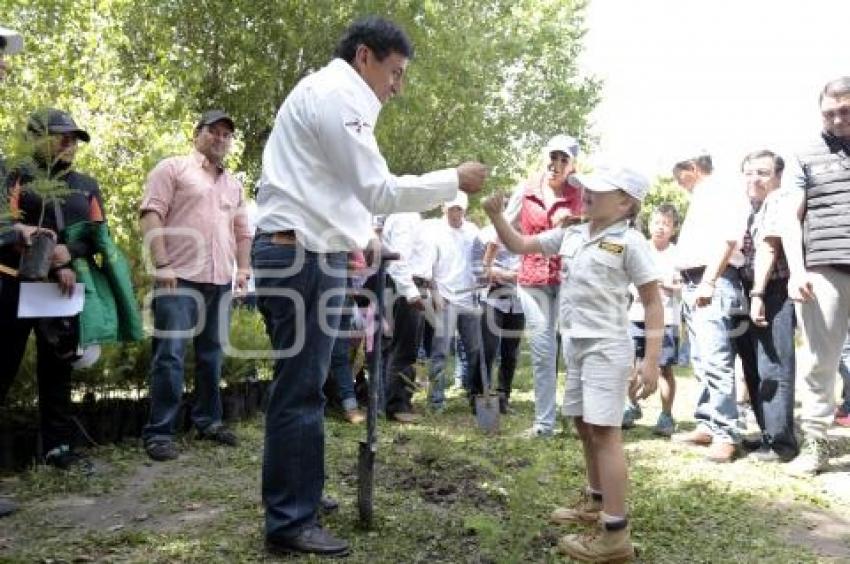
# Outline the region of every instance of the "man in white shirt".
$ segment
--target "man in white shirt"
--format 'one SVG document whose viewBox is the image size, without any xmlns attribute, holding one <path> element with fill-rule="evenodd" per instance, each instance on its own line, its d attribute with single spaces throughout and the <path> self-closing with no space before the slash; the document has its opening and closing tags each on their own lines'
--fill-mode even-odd
<svg viewBox="0 0 850 564">
<path fill-rule="evenodd" d="M 258 202 L 258 229 L 252 252 L 258 300 L 276 355 L 274 380 L 267 408 L 262 491 L 266 514 L 266 546 L 273 554 L 294 552 L 344 556 L 350 546 L 318 525 L 317 514 L 324 482 L 323 384 L 327 375 L 345 289 L 347 251 L 366 247 L 374 237 L 371 223 L 372 215 L 429 209 L 455 197 L 459 190 L 476 193 L 482 186 L 487 172 L 481 163 L 470 163 L 417 176 L 393 176 L 378 148 L 374 130 L 381 106 L 400 91 L 413 47 L 403 30 L 385 19 L 370 16 L 349 26 L 336 49 L 333 61 L 299 82 L 280 108 L 264 152 Z"/>
<path fill-rule="evenodd" d="M 393 303 L 392 307 L 393 317 L 389 344 L 385 356 L 386 369 L 385 376 L 387 382 L 385 411 L 387 419 L 404 423 L 416 423 L 420 417 L 413 413 L 411 401 L 415 386 L 415 374 L 414 367 L 421 338 L 426 300 L 432 287 L 430 255 L 419 236 L 422 223 L 420 214 L 415 212 L 391 214 L 386 220 L 381 235 L 384 246 L 400 255 L 400 259 L 390 262 L 387 267 L 388 287 L 392 289 Z"/>
<path fill-rule="evenodd" d="M 439 302 L 431 353 L 429 402 L 431 409 L 439 412 L 444 408 L 446 380 L 445 364 L 452 337 L 457 332 L 466 353 L 468 373 L 471 381 L 470 392 L 470 405 L 474 408 L 474 395 L 481 392 L 480 356 L 481 350 L 480 320 L 474 310 L 475 306 L 476 281 L 472 266 L 472 248 L 479 229 L 473 224 L 463 219 L 468 205 L 466 194 L 460 192 L 456 199 L 444 205 L 444 218 L 430 223 L 431 228 L 422 238 L 430 242 L 431 260 L 435 292 L 434 299 Z"/>
<path fill-rule="evenodd" d="M 737 427 L 738 414 L 736 402 L 734 360 L 736 355 L 734 338 L 745 333 L 748 325 L 746 304 L 739 269 L 745 262 L 740 249 L 750 208 L 744 191 L 721 183 L 712 175 L 713 167 L 710 155 L 704 152 L 680 160 L 673 166 L 673 174 L 679 185 L 691 194 L 690 205 L 679 236 L 677 262 L 683 281 L 683 312 L 692 346 L 694 371 L 702 386 L 695 413 L 698 426 L 693 432 L 674 435 L 674 441 L 711 446 L 706 459 L 715 462 L 729 462 L 734 459 L 740 439 Z"/>
</svg>

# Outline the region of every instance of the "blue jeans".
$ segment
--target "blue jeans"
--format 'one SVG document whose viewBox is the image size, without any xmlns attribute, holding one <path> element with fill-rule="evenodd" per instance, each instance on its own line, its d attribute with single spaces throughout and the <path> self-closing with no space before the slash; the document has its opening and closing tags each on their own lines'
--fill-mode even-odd
<svg viewBox="0 0 850 564">
<path fill-rule="evenodd" d="M 459 381 L 464 389 L 470 391 L 471 382 L 469 372 L 469 361 L 462 340 L 456 336 L 453 339 L 450 347 L 453 351 L 455 359 L 454 372 L 455 381 Z"/>
<path fill-rule="evenodd" d="M 525 318 L 529 347 L 531 354 L 535 404 L 534 428 L 550 435 L 554 430 L 557 413 L 557 375 L 558 337 L 556 329 L 559 311 L 559 285 L 519 287 L 518 292 Z"/>
<path fill-rule="evenodd" d="M 221 423 L 222 410 L 219 384 L 223 359 L 221 340 L 221 334 L 229 329 L 229 306 L 221 317 L 221 299 L 231 288 L 230 284 L 219 285 L 178 280 L 177 289 L 173 294 L 161 294 L 155 298 L 152 305 L 155 332 L 174 332 L 174 334 L 153 335 L 152 344 L 152 355 L 150 377 L 150 420 L 141 433 L 145 442 L 173 440 L 177 427 L 177 421 L 184 385 L 184 362 L 186 349 L 190 336 L 193 341 L 195 357 L 194 402 L 191 414 L 194 425 L 200 432 Z"/>
<path fill-rule="evenodd" d="M 683 289 L 682 299 L 684 316 L 691 344 L 691 360 L 701 388 L 694 416 L 701 428 L 713 435 L 716 441 L 738 443 L 740 439 L 737 427 L 738 414 L 736 400 L 734 363 L 736 352 L 734 340 L 746 332 L 749 324 L 745 316 L 747 312 L 741 279 L 737 268 L 727 268 L 721 277 L 716 280 L 715 289 L 711 303 L 703 307 L 694 306 L 695 293 L 700 280 L 686 280 Z"/>
<path fill-rule="evenodd" d="M 796 324 L 794 305 L 787 294 L 787 279 L 778 279 L 768 283 L 764 291 L 765 315 L 768 322 L 768 327 L 761 327 L 751 324 L 749 330 L 736 342 L 742 362 L 746 383 L 755 415 L 763 436 L 763 443 L 784 458 L 790 459 L 797 455 L 798 447 L 794 431 L 795 370 L 796 362 L 794 343 L 794 332 Z"/>
<path fill-rule="evenodd" d="M 337 335 L 333 344 L 330 367 L 330 375 L 336 384 L 343 410 L 357 409 L 357 401 L 355 396 L 354 381 L 351 366 L 351 337 L 343 335 Z M 352 316 L 350 312 L 344 312 L 340 318 L 339 332 L 349 333 L 352 331 Z M 345 300 L 345 307 L 352 307 L 350 300 Z"/>
<path fill-rule="evenodd" d="M 274 244 L 268 235 L 260 234 L 255 237 L 252 252 L 253 267 L 255 271 L 259 310 L 263 316 L 273 348 L 277 354 L 265 421 L 265 437 L 262 476 L 262 496 L 266 513 L 266 537 L 271 538 L 288 538 L 315 524 L 325 479 L 324 460 L 324 412 L 325 398 L 322 389 L 328 373 L 335 334 L 339 327 L 340 317 L 339 308 L 344 304 L 346 253 L 319 254 L 307 251 L 300 246 Z"/>
<path fill-rule="evenodd" d="M 452 336 L 457 331 L 466 356 L 470 385 L 468 392 L 474 394 L 481 394 L 481 333 L 479 316 L 471 310 L 461 308 L 446 301 L 444 308 L 440 313 L 440 327 L 435 329 L 432 344 L 432 352 L 431 357 L 429 402 L 432 408 L 440 409 L 444 406 L 446 381 L 445 367 Z"/>
</svg>

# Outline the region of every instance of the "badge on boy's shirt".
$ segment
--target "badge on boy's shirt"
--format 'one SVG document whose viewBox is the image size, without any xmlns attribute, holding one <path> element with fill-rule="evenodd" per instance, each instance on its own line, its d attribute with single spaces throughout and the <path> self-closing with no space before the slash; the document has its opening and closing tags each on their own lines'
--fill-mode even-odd
<svg viewBox="0 0 850 564">
<path fill-rule="evenodd" d="M 602 240 L 598 246 L 603 250 L 616 255 L 621 255 L 624 250 L 624 245 L 622 244 Z"/>
</svg>

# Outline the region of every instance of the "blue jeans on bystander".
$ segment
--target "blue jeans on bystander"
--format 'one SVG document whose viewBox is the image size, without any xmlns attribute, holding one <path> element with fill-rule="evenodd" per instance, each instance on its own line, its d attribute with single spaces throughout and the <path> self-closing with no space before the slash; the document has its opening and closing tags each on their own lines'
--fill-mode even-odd
<svg viewBox="0 0 850 564">
<path fill-rule="evenodd" d="M 152 355 L 150 375 L 150 418 L 142 433 L 145 443 L 172 440 L 177 430 L 178 418 L 184 385 L 184 364 L 186 349 L 189 339 L 193 340 L 195 360 L 194 391 L 194 403 L 191 415 L 194 426 L 201 432 L 221 423 L 222 411 L 220 391 L 220 378 L 223 359 L 221 334 L 229 329 L 229 304 L 222 305 L 222 299 L 231 288 L 230 284 L 219 285 L 178 280 L 177 290 L 168 293 L 161 290 L 152 303 L 155 333 L 152 342 Z"/>
</svg>

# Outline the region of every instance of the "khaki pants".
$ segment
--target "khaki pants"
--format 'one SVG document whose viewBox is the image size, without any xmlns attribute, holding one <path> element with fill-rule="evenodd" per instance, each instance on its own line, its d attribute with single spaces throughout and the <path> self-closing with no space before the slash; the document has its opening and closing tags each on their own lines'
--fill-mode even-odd
<svg viewBox="0 0 850 564">
<path fill-rule="evenodd" d="M 797 304 L 798 319 L 803 333 L 803 340 L 799 362 L 803 386 L 800 394 L 802 401 L 802 429 L 807 438 L 826 438 L 826 432 L 833 419 L 835 403 L 835 380 L 842 349 L 848 330 L 848 320 L 850 316 L 850 274 L 830 267 L 818 267 L 809 271 L 816 299 L 808 302 Z"/>
</svg>

